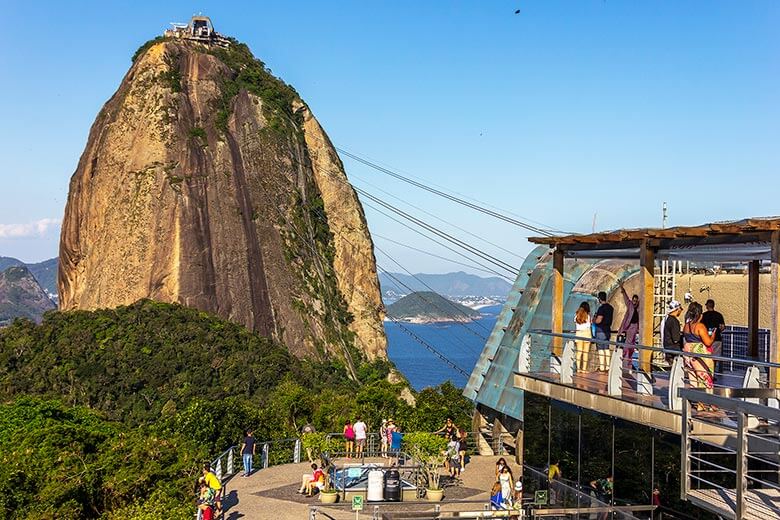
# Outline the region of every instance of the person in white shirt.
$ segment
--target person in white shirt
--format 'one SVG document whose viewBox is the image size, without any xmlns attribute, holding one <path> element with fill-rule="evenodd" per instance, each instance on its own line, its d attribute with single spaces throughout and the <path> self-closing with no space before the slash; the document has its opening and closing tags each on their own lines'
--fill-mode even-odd
<svg viewBox="0 0 780 520">
<path fill-rule="evenodd" d="M 363 453 L 366 442 L 367 430 L 366 424 L 362 421 L 360 417 L 357 417 L 356 421 L 353 426 L 354 434 L 355 432 L 356 450 L 356 456 L 361 457 Z"/>
<path fill-rule="evenodd" d="M 577 310 L 575 314 L 575 324 L 576 336 L 591 339 L 592 335 L 590 309 L 588 302 L 582 302 Z M 577 340 L 576 345 L 577 373 L 584 373 L 588 371 L 588 365 L 591 348 L 591 341 Z"/>
</svg>

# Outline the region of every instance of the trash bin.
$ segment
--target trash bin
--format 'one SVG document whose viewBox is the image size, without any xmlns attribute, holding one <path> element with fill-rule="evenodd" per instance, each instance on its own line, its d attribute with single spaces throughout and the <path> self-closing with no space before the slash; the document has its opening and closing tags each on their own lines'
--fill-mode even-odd
<svg viewBox="0 0 780 520">
<path fill-rule="evenodd" d="M 391 468 L 384 472 L 384 501 L 401 501 L 401 480 L 399 471 L 395 468 Z"/>
<path fill-rule="evenodd" d="M 370 502 L 384 501 L 383 485 L 384 477 L 384 472 L 380 469 L 375 469 L 368 472 L 367 491 L 366 500 Z"/>
</svg>

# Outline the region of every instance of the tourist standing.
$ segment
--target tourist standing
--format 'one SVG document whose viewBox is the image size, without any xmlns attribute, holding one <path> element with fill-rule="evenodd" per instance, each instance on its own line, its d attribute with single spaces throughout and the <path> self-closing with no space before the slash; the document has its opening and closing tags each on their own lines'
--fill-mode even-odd
<svg viewBox="0 0 780 520">
<path fill-rule="evenodd" d="M 662 345 L 664 349 L 671 350 L 681 351 L 683 346 L 681 330 L 681 326 L 679 318 L 682 312 L 682 307 L 679 301 L 673 299 L 668 305 L 667 309 L 668 311 L 662 326 Z M 668 362 L 673 362 L 672 355 L 667 354 L 666 358 Z"/>
<path fill-rule="evenodd" d="M 588 340 L 592 338 L 590 310 L 590 305 L 586 302 L 582 302 L 577 310 L 575 314 L 575 332 L 578 337 L 588 338 Z M 582 373 L 587 372 L 590 354 L 590 350 L 591 341 L 577 340 L 576 343 L 577 372 Z"/>
<path fill-rule="evenodd" d="M 308 423 L 302 428 L 301 439 L 304 445 L 306 445 L 305 439 L 307 435 L 311 434 L 316 432 L 316 430 L 312 424 Z M 306 450 L 308 459 L 310 463 L 314 463 L 312 455 L 312 451 L 311 447 L 307 447 Z"/>
<path fill-rule="evenodd" d="M 387 431 L 387 423 L 386 419 L 382 419 L 381 425 L 379 430 L 381 450 L 381 458 L 388 458 L 387 454 L 388 444 L 389 446 Z"/>
<path fill-rule="evenodd" d="M 495 474 L 497 481 L 499 476 L 503 469 L 503 468 L 507 467 L 507 463 L 504 457 L 500 457 L 497 461 L 495 466 Z"/>
<path fill-rule="evenodd" d="M 513 476 L 508 466 L 504 465 L 501 470 L 498 476 L 498 480 L 501 485 L 501 493 L 503 498 L 505 502 L 511 502 L 512 493 L 512 489 L 514 484 Z"/>
<path fill-rule="evenodd" d="M 620 287 L 626 307 L 626 312 L 618 332 L 625 335 L 624 344 L 624 360 L 630 370 L 632 368 L 633 360 L 634 347 L 636 343 L 636 339 L 639 329 L 639 297 L 635 294 L 630 299 L 621 281 Z"/>
<path fill-rule="evenodd" d="M 596 312 L 593 322 L 595 326 L 595 340 L 610 341 L 614 309 L 607 301 L 607 293 L 601 290 L 598 294 L 599 307 Z M 607 371 L 609 363 L 609 351 L 610 345 L 607 343 L 596 343 L 598 355 L 598 371 Z"/>
<path fill-rule="evenodd" d="M 685 316 L 686 323 L 683 329 L 684 341 L 684 352 L 696 354 L 710 354 L 715 335 L 715 330 L 710 334 L 706 326 L 701 322 L 702 314 L 702 306 L 696 302 L 691 302 Z M 713 383 L 712 375 L 713 369 L 712 359 L 686 356 L 684 359 L 688 370 L 689 379 L 692 385 L 699 388 L 713 388 Z M 697 402 L 697 409 L 702 410 L 709 408 Z"/>
<path fill-rule="evenodd" d="M 457 431 L 457 427 L 454 423 L 452 417 L 447 417 L 444 425 L 438 430 L 434 433 L 438 434 L 443 433 L 445 438 L 448 439 Z"/>
<path fill-rule="evenodd" d="M 722 356 L 722 332 L 725 328 L 725 323 L 723 315 L 719 312 L 715 310 L 715 303 L 713 299 L 708 299 L 705 303 L 706 311 L 703 313 L 701 321 L 707 328 L 709 333 L 715 332 L 714 340 L 712 344 L 712 354 L 718 356 Z M 720 362 L 715 361 L 714 365 L 715 373 L 720 373 Z"/>
<path fill-rule="evenodd" d="M 255 441 L 252 430 L 246 430 L 244 438 L 241 447 L 241 452 L 244 469 L 244 476 L 248 477 L 252 474 L 253 461 L 253 457 L 255 453 L 256 442 Z"/>
<path fill-rule="evenodd" d="M 467 445 L 468 433 L 462 429 L 458 429 L 459 443 L 459 449 L 460 461 L 461 473 L 465 470 L 466 461 Z"/>
<path fill-rule="evenodd" d="M 343 430 L 343 434 L 345 441 L 345 445 L 346 457 L 350 458 L 354 450 L 355 436 L 355 431 L 353 426 L 350 420 L 347 420 L 344 426 Z"/>
<path fill-rule="evenodd" d="M 362 457 L 364 450 L 366 442 L 367 434 L 367 425 L 362 421 L 360 417 L 358 417 L 353 427 L 354 429 L 355 440 L 357 449 L 356 457 Z"/>
<path fill-rule="evenodd" d="M 454 433 L 449 440 L 447 448 L 447 458 L 449 462 L 449 470 L 451 478 L 458 478 L 460 474 L 461 463 L 460 456 L 459 437 L 457 433 Z"/>
</svg>

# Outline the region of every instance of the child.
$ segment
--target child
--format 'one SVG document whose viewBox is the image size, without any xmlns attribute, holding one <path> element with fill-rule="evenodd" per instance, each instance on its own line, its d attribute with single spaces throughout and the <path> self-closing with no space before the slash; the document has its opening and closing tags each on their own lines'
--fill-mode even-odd
<svg viewBox="0 0 780 520">
<path fill-rule="evenodd" d="M 199 480 L 198 508 L 201 512 L 201 520 L 213 520 L 216 493 L 206 482 L 205 478 L 201 477 Z"/>
<path fill-rule="evenodd" d="M 493 485 L 491 492 L 490 502 L 492 510 L 499 510 L 503 509 L 503 504 L 502 487 L 500 482 L 496 481 Z"/>
</svg>

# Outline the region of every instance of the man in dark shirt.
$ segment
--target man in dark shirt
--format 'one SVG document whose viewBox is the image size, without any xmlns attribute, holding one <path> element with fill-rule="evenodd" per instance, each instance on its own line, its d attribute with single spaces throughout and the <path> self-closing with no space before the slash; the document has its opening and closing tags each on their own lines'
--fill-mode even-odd
<svg viewBox="0 0 780 520">
<path fill-rule="evenodd" d="M 682 312 L 682 306 L 677 300 L 673 300 L 668 305 L 668 312 L 664 322 L 662 332 L 663 344 L 663 348 L 667 349 L 680 351 L 682 347 L 682 343 L 681 326 L 679 321 L 679 317 Z M 667 355 L 667 361 L 671 362 L 673 360 L 671 355 Z"/>
<path fill-rule="evenodd" d="M 599 306 L 594 317 L 595 333 L 594 339 L 608 341 L 610 338 L 614 309 L 607 301 L 607 296 L 605 291 L 600 291 L 598 295 Z M 607 371 L 609 363 L 609 344 L 603 343 L 596 343 L 598 355 L 598 371 Z"/>
<path fill-rule="evenodd" d="M 707 328 L 709 332 L 715 329 L 715 337 L 712 346 L 712 354 L 719 356 L 722 354 L 722 334 L 721 334 L 725 327 L 725 323 L 723 315 L 719 312 L 715 310 L 715 303 L 713 299 L 708 299 L 705 303 L 706 310 L 702 315 L 701 321 Z M 715 372 L 720 373 L 720 362 L 715 362 Z"/>
<path fill-rule="evenodd" d="M 241 452 L 244 468 L 244 476 L 248 477 L 251 475 L 253 463 L 253 458 L 255 451 L 256 442 L 251 430 L 247 430 L 241 446 Z"/>
</svg>

